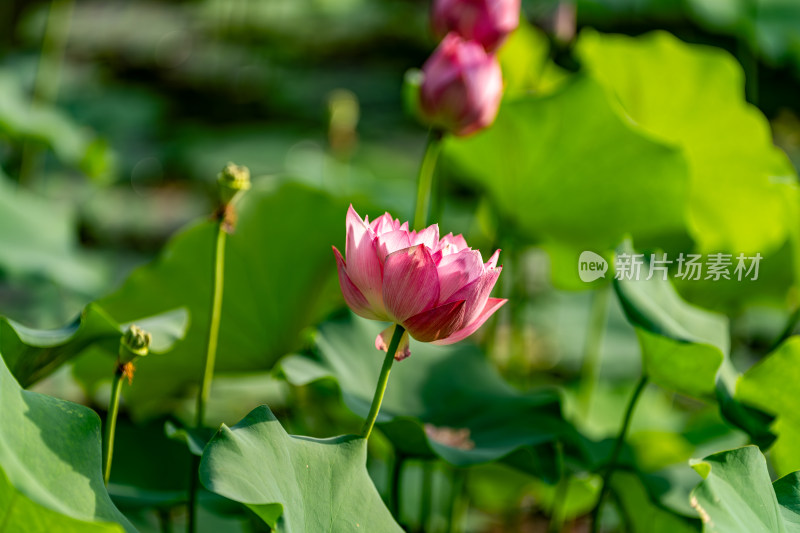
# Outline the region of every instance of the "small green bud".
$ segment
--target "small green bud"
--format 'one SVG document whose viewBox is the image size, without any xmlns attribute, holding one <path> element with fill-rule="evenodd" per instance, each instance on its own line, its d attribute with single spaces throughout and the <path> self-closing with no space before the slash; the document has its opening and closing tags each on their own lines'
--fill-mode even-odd
<svg viewBox="0 0 800 533">
<path fill-rule="evenodd" d="M 245 191 L 251 188 L 250 175 L 250 171 L 246 166 L 242 166 L 229 162 L 218 175 L 218 182 L 221 205 L 229 205 L 241 191 Z"/>
<path fill-rule="evenodd" d="M 134 359 L 148 355 L 152 338 L 151 334 L 135 325 L 131 325 L 121 338 L 120 343 L 119 354 L 120 364 L 131 363 Z"/>
</svg>

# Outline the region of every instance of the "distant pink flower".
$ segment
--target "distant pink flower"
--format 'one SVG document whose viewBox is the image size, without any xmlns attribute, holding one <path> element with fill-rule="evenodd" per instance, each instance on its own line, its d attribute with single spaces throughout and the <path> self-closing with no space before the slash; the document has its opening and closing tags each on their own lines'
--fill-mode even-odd
<svg viewBox="0 0 800 533">
<path fill-rule="evenodd" d="M 347 214 L 346 260 L 334 246 L 340 284 L 346 303 L 357 314 L 365 318 L 398 323 L 406 329 L 396 355 L 398 361 L 410 355 L 408 334 L 419 341 L 446 344 L 456 343 L 474 333 L 507 300 L 488 297 L 502 270 L 502 266 L 497 266 L 498 249 L 485 264 L 479 251 L 470 249 L 462 236 L 449 234 L 439 239 L 439 226 L 435 224 L 419 232 L 409 231 L 407 222 L 401 224 L 387 212 L 369 224 L 367 216 L 363 221 L 351 205 Z M 393 324 L 376 337 L 376 348 L 386 351 L 394 329 Z"/>
<path fill-rule="evenodd" d="M 501 69 L 495 56 L 487 54 L 478 43 L 464 40 L 455 33 L 449 33 L 424 65 L 422 70 L 424 75 L 420 89 L 420 108 L 425 119 L 433 125 L 461 136 L 469 135 L 489 126 L 494 120 L 497 114 L 503 91 L 503 83 Z"/>
<path fill-rule="evenodd" d="M 516 29 L 519 23 L 520 11 L 520 0 L 434 0 L 432 8 L 431 19 L 433 28 L 436 33 L 442 36 L 452 31 L 457 33 L 464 39 L 477 41 L 489 52 L 495 51 L 510 33 Z"/>
</svg>

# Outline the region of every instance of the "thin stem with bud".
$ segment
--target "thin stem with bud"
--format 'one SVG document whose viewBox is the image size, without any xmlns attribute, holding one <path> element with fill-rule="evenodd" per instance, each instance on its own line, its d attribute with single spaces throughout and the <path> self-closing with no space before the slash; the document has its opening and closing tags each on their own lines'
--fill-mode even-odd
<svg viewBox="0 0 800 533">
<path fill-rule="evenodd" d="M 216 224 L 216 237 L 214 251 L 214 267 L 212 279 L 212 295 L 206 355 L 203 375 L 196 403 L 195 426 L 198 431 L 204 427 L 206 410 L 213 379 L 222 309 L 225 259 L 225 247 L 227 234 L 233 231 L 235 219 L 234 203 L 242 193 L 250 188 L 250 173 L 246 167 L 229 163 L 218 176 L 219 198 L 219 206 L 215 212 Z M 193 533 L 196 529 L 196 513 L 197 495 L 199 488 L 199 473 L 200 457 L 192 454 L 192 466 L 190 472 L 187 531 Z"/>
<path fill-rule="evenodd" d="M 132 324 L 121 337 L 118 356 L 112 384 L 111 394 L 104 431 L 103 448 L 103 474 L 105 485 L 109 483 L 114 447 L 114 441 L 120 401 L 122 385 L 125 378 L 131 382 L 134 370 L 133 362 L 139 358 L 146 356 L 149 352 L 149 347 L 152 340 L 150 333 Z"/>
</svg>

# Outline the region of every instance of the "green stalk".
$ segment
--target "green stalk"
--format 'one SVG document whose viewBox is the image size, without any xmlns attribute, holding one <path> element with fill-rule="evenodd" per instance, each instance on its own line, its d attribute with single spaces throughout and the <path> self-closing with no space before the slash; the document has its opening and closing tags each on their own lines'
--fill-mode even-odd
<svg viewBox="0 0 800 533">
<path fill-rule="evenodd" d="M 436 165 L 441 148 L 441 141 L 443 134 L 438 130 L 432 129 L 429 134 L 425 151 L 418 175 L 417 186 L 417 191 L 414 220 L 414 230 L 420 230 L 426 227 L 429 208 L 431 201 L 431 194 Z"/>
<path fill-rule="evenodd" d="M 197 430 L 203 429 L 204 425 L 206 408 L 210 393 L 216 358 L 223 298 L 225 247 L 227 233 L 233 231 L 236 220 L 234 206 L 235 200 L 251 187 L 249 168 L 232 163 L 228 163 L 219 174 L 217 180 L 219 191 L 219 205 L 214 214 L 217 221 L 217 234 L 214 251 L 214 268 L 212 282 L 212 296 L 206 354 L 203 377 L 197 399 L 195 425 Z M 187 532 L 192 533 L 196 530 L 196 511 L 199 486 L 199 475 L 200 457 L 192 454 L 189 485 Z"/>
<path fill-rule="evenodd" d="M 222 218 L 217 225 L 217 235 L 214 254 L 214 269 L 212 290 L 213 292 L 204 372 L 200 390 L 197 399 L 195 425 L 196 429 L 201 429 L 204 424 L 206 406 L 210 393 L 211 384 L 213 377 L 217 348 L 222 305 L 224 274 L 224 263 L 226 236 L 225 222 Z M 197 495 L 199 487 L 199 473 L 200 457 L 192 454 L 192 464 L 190 472 L 187 531 L 193 533 L 196 529 L 196 513 Z"/>
<path fill-rule="evenodd" d="M 597 502 L 592 513 L 592 533 L 599 531 L 599 527 L 602 503 L 609 491 L 609 486 L 612 475 L 616 469 L 620 454 L 629 429 L 630 424 L 635 407 L 641 395 L 647 384 L 648 380 L 647 375 L 643 375 L 637 384 L 626 410 L 622 426 L 615 442 L 614 447 L 602 479 L 602 488 Z"/>
<path fill-rule="evenodd" d="M 394 331 L 392 338 L 384 359 L 376 389 L 368 416 L 362 430 L 362 436 L 366 439 L 368 439 L 373 428 L 379 412 L 386 389 L 395 354 L 405 330 L 401 325 L 397 324 Z"/>
<path fill-rule="evenodd" d="M 114 374 L 111 395 L 105 428 L 105 437 L 103 441 L 104 448 L 103 459 L 103 475 L 106 487 L 109 481 L 113 454 L 115 433 L 121 392 L 124 374 L 122 366 L 118 364 Z"/>
<path fill-rule="evenodd" d="M 196 428 L 202 428 L 204 424 L 206 405 L 209 399 L 211 383 L 213 378 L 218 341 L 222 304 L 224 277 L 224 262 L 226 238 L 227 233 L 224 228 L 224 224 L 221 220 L 217 227 L 217 236 L 215 248 L 215 258 L 212 290 L 213 292 L 205 364 L 203 377 L 200 392 L 197 399 L 195 424 Z"/>
</svg>

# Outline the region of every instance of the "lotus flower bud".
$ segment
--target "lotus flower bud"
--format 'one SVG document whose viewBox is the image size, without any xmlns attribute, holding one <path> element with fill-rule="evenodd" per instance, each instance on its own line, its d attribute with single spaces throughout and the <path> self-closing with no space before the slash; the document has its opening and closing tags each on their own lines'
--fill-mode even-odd
<svg viewBox="0 0 800 533">
<path fill-rule="evenodd" d="M 520 12 L 520 0 L 434 0 L 432 11 L 432 24 L 435 32 L 442 36 L 452 31 L 458 33 L 463 39 L 476 41 L 482 45 L 487 52 L 494 52 L 500 46 L 508 35 L 518 27 Z"/>
<path fill-rule="evenodd" d="M 446 344 L 458 342 L 475 332 L 506 300 L 489 296 L 502 270 L 497 264 L 499 249 L 484 263 L 479 251 L 470 248 L 462 236 L 449 234 L 440 238 L 438 225 L 433 225 L 419 232 L 409 231 L 407 222 L 402 224 L 387 213 L 370 223 L 368 218 L 362 219 L 350 205 L 346 221 L 347 232 L 345 257 L 334 247 L 341 289 L 346 303 L 356 314 L 369 319 L 394 322 L 376 338 L 376 348 L 386 351 L 397 323 L 406 329 L 394 358 L 403 359 L 409 355 L 409 335 L 419 341 Z"/>
<path fill-rule="evenodd" d="M 220 193 L 220 200 L 223 205 L 230 204 L 239 192 L 247 190 L 251 187 L 250 176 L 250 171 L 246 166 L 242 166 L 229 162 L 223 170 L 218 174 L 218 182 Z"/>
<path fill-rule="evenodd" d="M 135 325 L 131 325 L 122 336 L 120 341 L 119 356 L 120 364 L 124 365 L 139 357 L 147 356 L 149 352 L 149 347 L 152 340 L 151 334 Z"/>
<path fill-rule="evenodd" d="M 442 42 L 422 68 L 424 77 L 420 90 L 420 108 L 425 119 L 435 126 L 446 130 L 460 136 L 468 135 L 489 126 L 495 119 L 502 96 L 503 87 L 501 70 L 497 58 L 486 53 L 480 45 L 471 41 L 465 41 L 452 32 Z"/>
</svg>

